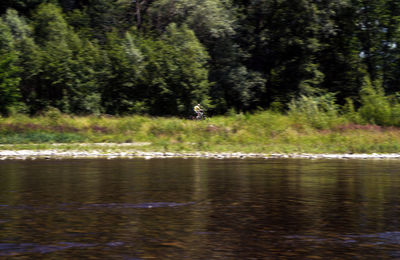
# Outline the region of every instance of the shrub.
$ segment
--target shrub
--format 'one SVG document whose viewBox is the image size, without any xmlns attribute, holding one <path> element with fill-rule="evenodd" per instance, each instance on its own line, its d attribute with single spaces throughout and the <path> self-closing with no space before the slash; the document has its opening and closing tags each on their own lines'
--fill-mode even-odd
<svg viewBox="0 0 400 260">
<path fill-rule="evenodd" d="M 350 98 L 345 98 L 346 102 L 344 106 L 342 108 L 342 113 L 345 118 L 349 121 L 357 124 L 362 123 L 362 119 L 360 115 L 356 109 L 355 108 L 353 100 Z"/>
<path fill-rule="evenodd" d="M 312 126 L 319 129 L 324 129 L 330 127 L 337 121 L 338 117 L 338 105 L 334 102 L 336 101 L 334 93 L 328 93 L 323 95 L 316 95 L 308 96 L 302 95 L 297 99 L 293 99 L 289 105 L 289 115 L 298 119 L 304 118 L 303 119 Z"/>
<path fill-rule="evenodd" d="M 365 83 L 360 92 L 361 102 L 361 106 L 358 111 L 360 115 L 362 120 L 366 123 L 382 125 L 389 125 L 392 123 L 391 116 L 392 111 L 390 102 L 384 91 L 380 84 L 375 84 L 375 86 L 370 82 L 369 78 L 365 78 Z"/>
</svg>

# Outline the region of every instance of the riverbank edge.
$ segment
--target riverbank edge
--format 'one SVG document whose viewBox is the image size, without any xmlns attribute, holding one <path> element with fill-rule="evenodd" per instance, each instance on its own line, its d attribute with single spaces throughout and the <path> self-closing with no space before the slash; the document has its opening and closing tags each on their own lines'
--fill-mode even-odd
<svg viewBox="0 0 400 260">
<path fill-rule="evenodd" d="M 222 152 L 220 153 L 210 152 L 148 152 L 135 150 L 121 151 L 108 151 L 92 150 L 88 151 L 48 149 L 46 150 L 0 150 L 0 160 L 8 160 L 61 159 L 127 159 L 142 158 L 146 159 L 169 158 L 198 158 L 221 159 L 244 159 L 248 158 L 271 159 L 286 159 L 290 158 L 295 159 L 396 159 L 400 160 L 400 153 L 396 153 L 380 154 L 376 153 L 366 154 L 321 154 L 299 153 L 286 154 L 282 153 L 260 153 Z"/>
</svg>

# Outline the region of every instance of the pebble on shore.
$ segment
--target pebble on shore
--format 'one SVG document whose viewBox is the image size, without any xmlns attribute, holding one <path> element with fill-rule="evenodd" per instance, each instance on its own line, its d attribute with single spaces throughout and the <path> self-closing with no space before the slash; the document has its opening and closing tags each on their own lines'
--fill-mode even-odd
<svg viewBox="0 0 400 260">
<path fill-rule="evenodd" d="M 279 154 L 275 153 L 271 154 L 245 153 L 236 152 L 234 153 L 220 153 L 202 152 L 184 153 L 162 152 L 147 152 L 137 151 L 111 152 L 103 152 L 95 150 L 87 151 L 62 151 L 54 149 L 49 150 L 20 150 L 16 151 L 12 150 L 0 150 L 0 160 L 8 160 L 13 159 L 18 160 L 35 159 L 39 158 L 48 159 L 86 158 L 105 158 L 109 159 L 122 158 L 142 158 L 146 159 L 161 158 L 202 158 L 221 159 L 238 158 L 242 159 L 249 158 L 278 159 L 284 159 L 288 158 L 299 159 L 400 159 L 400 154 L 379 154 L 375 153 L 369 154 Z"/>
</svg>

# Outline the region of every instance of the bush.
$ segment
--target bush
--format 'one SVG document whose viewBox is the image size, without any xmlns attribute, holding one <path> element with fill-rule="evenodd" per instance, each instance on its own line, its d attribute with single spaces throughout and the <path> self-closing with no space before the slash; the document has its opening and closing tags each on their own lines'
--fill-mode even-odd
<svg viewBox="0 0 400 260">
<path fill-rule="evenodd" d="M 0 137 L 0 144 L 12 144 L 35 143 L 68 143 L 81 142 L 85 141 L 85 137 L 78 134 L 72 133 L 57 133 L 35 132 L 27 132 L 25 133 L 17 133 L 4 135 Z"/>
<path fill-rule="evenodd" d="M 53 107 L 49 107 L 43 112 L 43 116 L 46 120 L 47 119 L 49 125 L 58 125 L 60 121 L 63 116 L 63 114 L 57 108 Z"/>
<path fill-rule="evenodd" d="M 392 118 L 392 108 L 388 98 L 385 93 L 382 87 L 378 84 L 373 85 L 367 77 L 365 83 L 363 87 L 360 92 L 361 102 L 361 106 L 358 111 L 362 120 L 366 123 L 382 125 L 382 126 L 391 125 L 392 123 L 391 116 Z"/>
<path fill-rule="evenodd" d="M 293 99 L 289 105 L 289 115 L 298 119 L 303 119 L 313 127 L 320 129 L 325 129 L 330 127 L 337 122 L 338 118 L 338 105 L 334 102 L 336 102 L 335 95 L 334 93 L 327 93 L 327 94 L 316 96 L 317 95 L 309 96 L 302 95 L 297 99 Z"/>
<path fill-rule="evenodd" d="M 362 123 L 362 119 L 360 115 L 356 109 L 355 108 L 353 100 L 350 98 L 346 98 L 346 102 L 342 109 L 342 112 L 343 116 L 349 121 L 358 124 Z"/>
<path fill-rule="evenodd" d="M 392 107 L 391 116 L 391 121 L 392 125 L 396 126 L 400 126 L 400 103 L 396 100 Z"/>
</svg>

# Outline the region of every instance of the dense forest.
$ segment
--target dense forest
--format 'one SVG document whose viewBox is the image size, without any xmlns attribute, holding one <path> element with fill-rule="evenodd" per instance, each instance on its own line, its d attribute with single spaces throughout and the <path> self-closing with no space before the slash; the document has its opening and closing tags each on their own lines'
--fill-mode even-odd
<svg viewBox="0 0 400 260">
<path fill-rule="evenodd" d="M 66 114 L 108 114 L 112 115 L 143 114 L 162 116 L 174 115 L 184 117 L 192 113 L 192 107 L 200 102 L 211 114 L 222 114 L 228 111 L 251 111 L 270 108 L 282 110 L 288 108 L 291 101 L 304 97 L 330 97 L 338 105 L 361 106 L 363 92 L 391 96 L 393 101 L 398 99 L 396 91 L 400 90 L 400 0 L 259 0 L 255 1 L 229 0 L 1 0 L 0 8 L 0 113 L 4 115 L 15 112 L 33 115 L 50 108 L 56 108 Z"/>
</svg>

